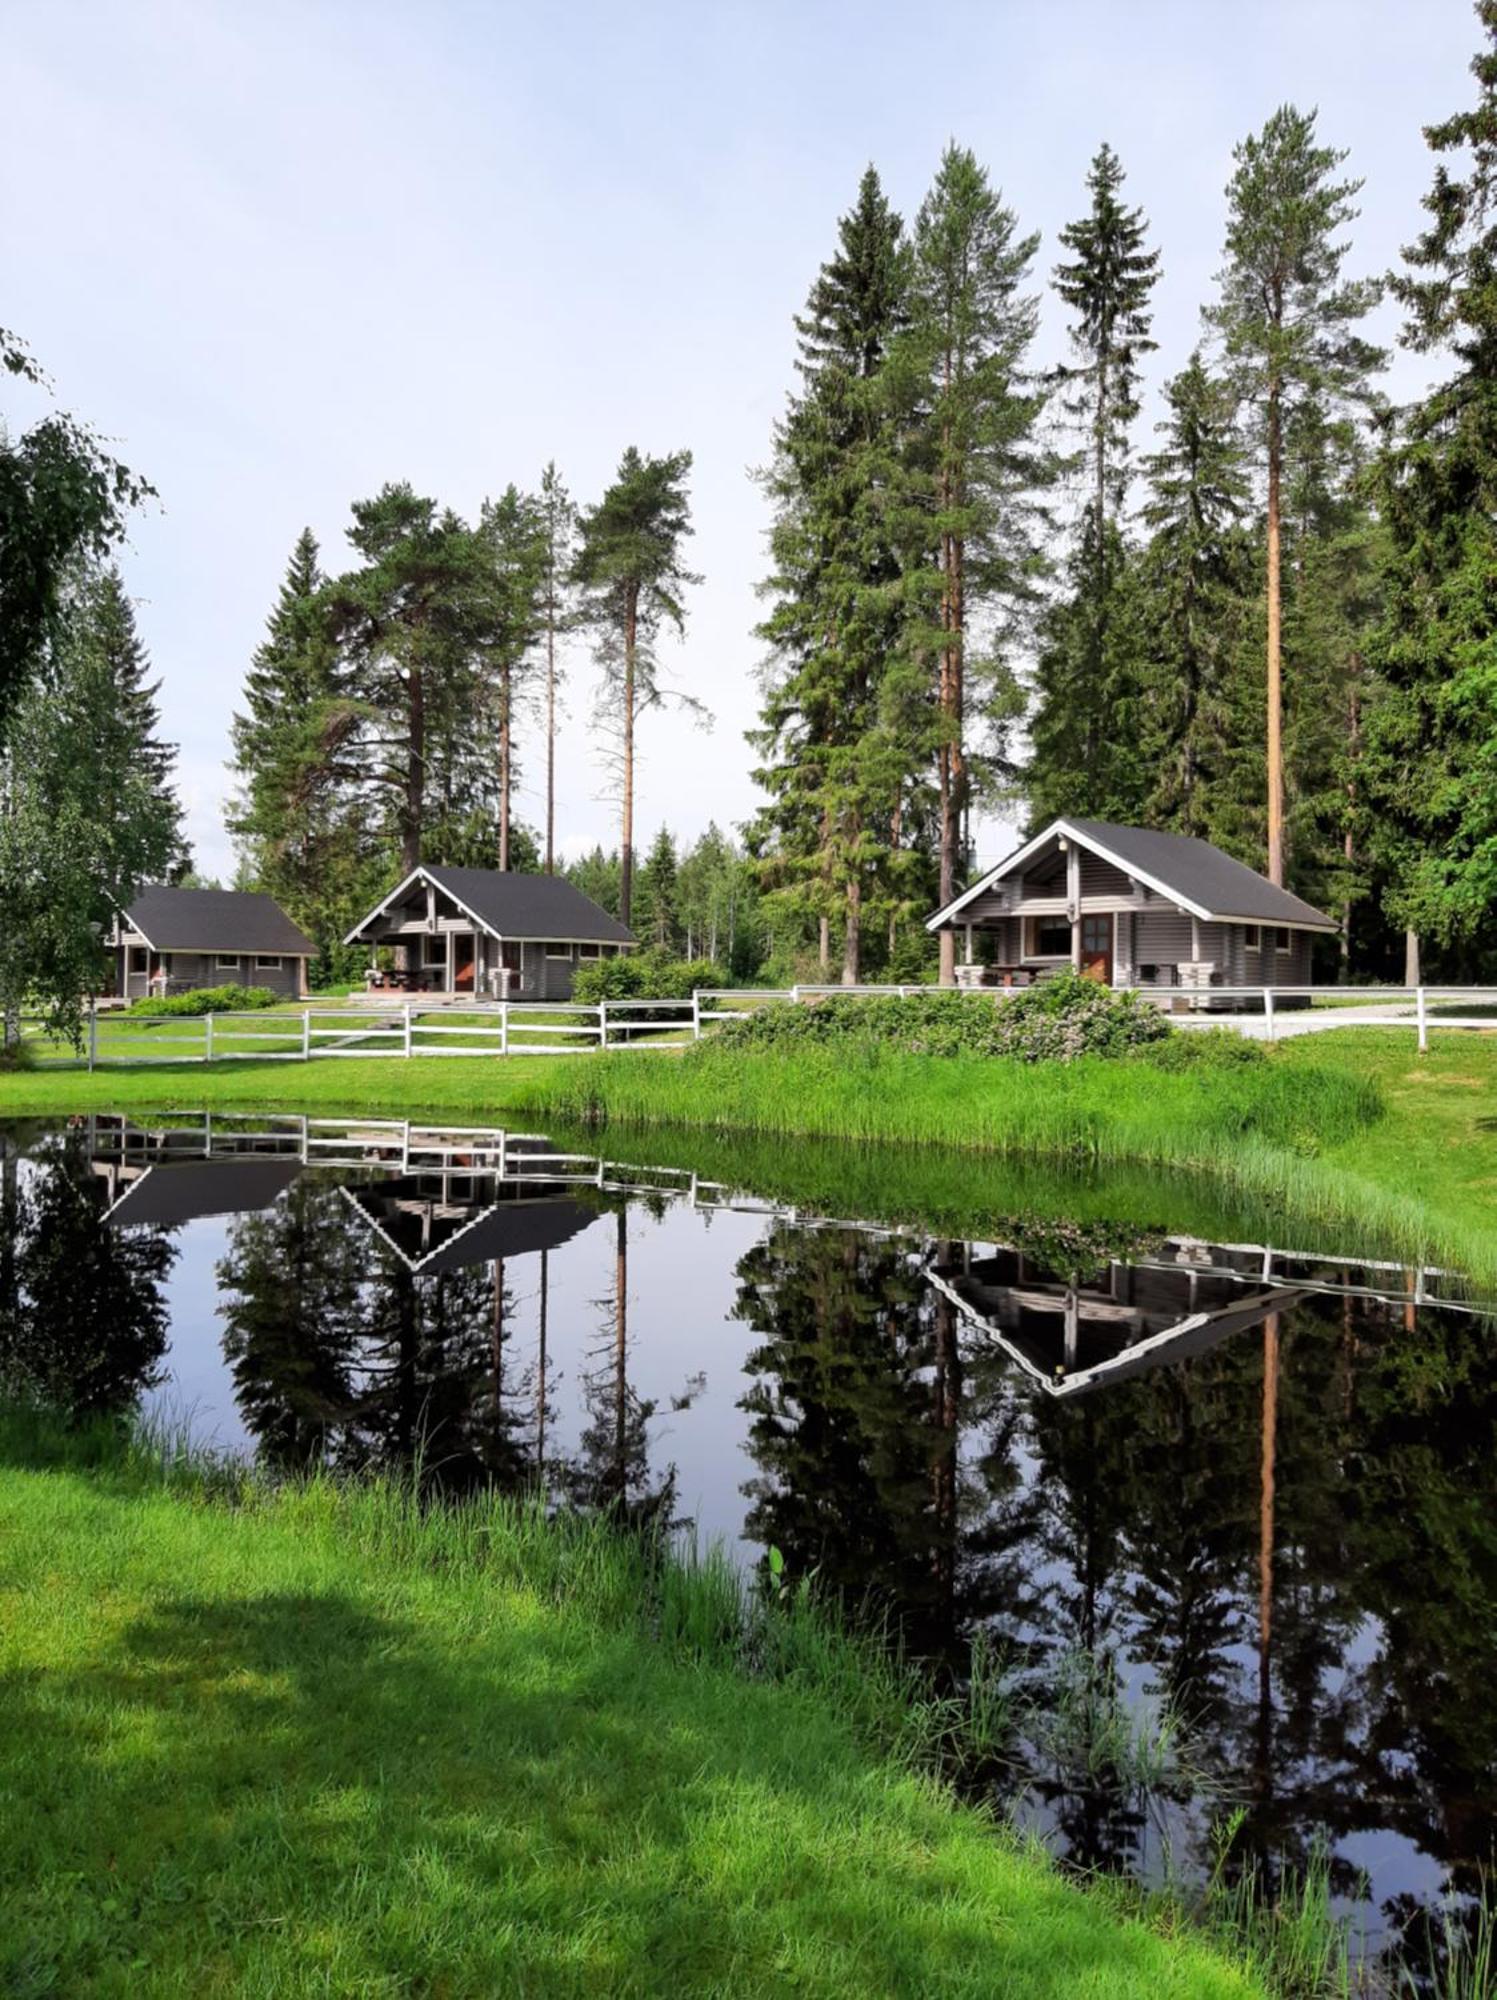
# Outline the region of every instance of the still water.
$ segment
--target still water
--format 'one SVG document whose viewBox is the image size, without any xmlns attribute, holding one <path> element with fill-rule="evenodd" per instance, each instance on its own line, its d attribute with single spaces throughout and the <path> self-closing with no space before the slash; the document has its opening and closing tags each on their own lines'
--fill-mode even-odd
<svg viewBox="0 0 1497 2000">
<path fill-rule="evenodd" d="M 976 1641 L 1004 1662 L 1027 1707 L 999 1785 L 1006 1804 L 1078 1863 L 1153 1874 L 1208 1866 L 1210 1824 L 1241 1812 L 1239 1847 L 1272 1876 L 1326 1844 L 1338 1895 L 1375 1950 L 1476 1889 L 1492 1861 L 1497 1814 L 1497 1705 L 1492 1696 L 1497 1599 L 1497 1349 L 1490 1320 L 1448 1277 L 1123 1228 L 1012 1218 L 984 1242 L 799 1214 L 684 1170 L 634 1168 L 531 1136 L 327 1121 L 179 1117 L 147 1124 L 94 1116 L 55 1129 L 0 1127 L 0 1371 L 80 1410 L 142 1409 L 269 1466 L 410 1467 L 449 1491 L 496 1483 L 693 1527 L 755 1563 L 776 1546 L 789 1568 L 896 1622 L 911 1648 L 960 1678 Z M 1122 1776 L 1098 1742 L 1118 1716 L 1179 1718 L 1182 1735 L 1149 1782 Z"/>
</svg>

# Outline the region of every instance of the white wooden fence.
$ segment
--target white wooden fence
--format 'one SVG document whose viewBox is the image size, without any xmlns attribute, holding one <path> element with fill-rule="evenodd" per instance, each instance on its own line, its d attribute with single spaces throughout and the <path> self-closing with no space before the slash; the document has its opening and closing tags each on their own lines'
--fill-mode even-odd
<svg viewBox="0 0 1497 2000">
<path fill-rule="evenodd" d="M 344 1058 L 559 1055 L 583 1051 L 678 1050 L 722 1022 L 744 1018 L 758 1006 L 774 1001 L 811 1002 L 830 997 L 939 997 L 956 1001 L 986 998 L 999 1005 L 1013 995 L 1002 989 L 966 990 L 904 985 L 776 989 L 700 989 L 684 1000 L 621 999 L 597 1003 L 494 1002 L 435 1008 L 418 1000 L 315 1005 L 198 1016 L 145 1016 L 120 1008 L 92 1007 L 85 1019 L 82 1049 L 47 1034 L 41 1016 L 22 1015 L 21 1032 L 37 1065 L 61 1067 L 136 1066 L 252 1060 L 291 1062 Z M 1168 1011 L 1176 1025 L 1187 1028 L 1224 1027 L 1265 1040 L 1347 1026 L 1410 1028 L 1424 1051 L 1434 1028 L 1497 1029 L 1497 987 L 1212 987 L 1205 989 L 1143 988 L 1143 995 Z"/>
</svg>

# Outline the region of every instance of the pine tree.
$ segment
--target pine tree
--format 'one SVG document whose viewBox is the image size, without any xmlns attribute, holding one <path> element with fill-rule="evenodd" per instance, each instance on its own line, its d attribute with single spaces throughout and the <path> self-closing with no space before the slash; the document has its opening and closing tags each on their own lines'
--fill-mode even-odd
<svg viewBox="0 0 1497 2000">
<path fill-rule="evenodd" d="M 674 951 L 678 942 L 677 900 L 678 864 L 675 843 L 668 828 L 662 825 L 640 871 L 635 918 L 637 932 L 646 943 L 662 951 Z"/>
<path fill-rule="evenodd" d="M 616 734 L 621 813 L 619 918 L 629 924 L 634 866 L 635 738 L 639 713 L 668 699 L 659 674 L 656 646 L 662 623 L 684 630 L 684 589 L 702 580 L 683 565 L 682 544 L 691 531 L 687 481 L 692 462 L 690 451 L 653 459 L 631 445 L 623 454 L 615 480 L 597 504 L 581 516 L 573 576 L 583 593 L 584 613 L 595 635 L 595 656 L 602 671 L 599 713 Z M 704 715 L 701 702 L 675 691 L 669 698 Z"/>
<path fill-rule="evenodd" d="M 272 893 L 322 947 L 324 962 L 335 952 L 369 883 L 373 844 L 360 832 L 358 802 L 363 772 L 357 742 L 361 716 L 327 625 L 318 544 L 308 529 L 297 540 L 263 641 L 246 676 L 242 707 L 231 722 L 232 767 L 238 783 L 226 818 L 238 846 L 246 884 Z"/>
<path fill-rule="evenodd" d="M 1386 693 L 1369 717 L 1368 779 L 1375 807 L 1378 857 L 1390 876 L 1389 914 L 1469 963 L 1497 901 L 1497 616 L 1491 579 L 1497 574 L 1497 105 L 1497 0 L 1479 0 L 1482 46 L 1471 66 L 1478 87 L 1475 106 L 1425 130 L 1437 159 L 1432 188 L 1423 201 L 1429 220 L 1391 285 L 1407 314 L 1402 343 L 1448 362 L 1446 378 L 1409 412 L 1381 458 L 1378 486 L 1389 537 L 1387 613 L 1372 654 Z"/>
<path fill-rule="evenodd" d="M 555 820 L 557 713 L 558 690 L 562 676 L 557 648 L 576 622 L 570 584 L 577 511 L 553 461 L 543 471 L 539 501 L 543 538 L 543 548 L 539 600 L 545 651 L 546 803 L 544 837 L 544 869 L 549 875 L 555 869 Z"/>
<path fill-rule="evenodd" d="M 964 863 L 964 831 L 980 757 L 972 740 L 972 722 L 985 717 L 1001 729 L 1017 712 L 1017 685 L 1004 650 L 1017 618 L 1029 609 L 1043 564 L 1038 536 L 1044 520 L 1036 495 L 1055 478 L 1056 462 L 1036 438 L 1045 392 L 1027 372 L 1039 301 L 1025 290 L 1039 238 L 1019 235 L 1015 213 L 1005 206 L 970 151 L 950 145 L 915 223 L 911 343 L 923 374 L 936 555 L 925 593 L 930 607 L 922 638 L 936 658 L 934 700 L 939 818 L 939 900 L 953 898 Z M 955 935 L 948 930 L 939 941 L 942 982 L 954 979 Z M 985 619 L 993 642 L 984 654 L 972 642 Z"/>
<path fill-rule="evenodd" d="M 478 647 L 483 663 L 485 705 L 491 710 L 498 741 L 498 867 L 502 872 L 511 869 L 511 829 L 514 770 L 515 719 L 545 625 L 542 596 L 550 554 L 547 524 L 540 502 L 510 484 L 497 502 L 484 503 L 478 533 L 488 559 L 478 622 Z"/>
<path fill-rule="evenodd" d="M 1347 154 L 1315 144 L 1315 116 L 1285 105 L 1234 151 L 1236 167 L 1227 191 L 1229 214 L 1219 300 L 1204 316 L 1221 337 L 1225 359 L 1239 394 L 1252 408 L 1266 479 L 1266 767 L 1268 875 L 1278 885 L 1285 880 L 1281 545 L 1285 428 L 1298 403 L 1314 400 L 1332 414 L 1351 402 L 1368 400 L 1382 355 L 1354 331 L 1380 295 L 1376 282 L 1344 282 L 1340 276 L 1347 245 L 1337 237 L 1355 217 L 1354 199 L 1362 183 L 1333 178 Z"/>
<path fill-rule="evenodd" d="M 763 588 L 773 607 L 758 631 L 771 648 L 761 726 L 751 739 L 765 761 L 757 776 L 771 798 L 754 831 L 764 881 L 778 906 L 819 927 L 824 974 L 833 922 L 843 931 L 843 980 L 858 982 L 864 918 L 869 905 L 898 899 L 904 858 L 898 851 L 902 802 L 919 758 L 923 679 L 906 640 L 903 557 L 894 525 L 908 481 L 902 457 L 900 385 L 891 378 L 890 353 L 906 326 L 909 262 L 901 226 L 872 167 L 863 174 L 855 207 L 839 221 L 838 249 L 817 275 L 797 327 L 802 388 L 776 432 L 774 460 L 763 481 L 776 509 L 770 544 L 774 570 Z"/>
</svg>

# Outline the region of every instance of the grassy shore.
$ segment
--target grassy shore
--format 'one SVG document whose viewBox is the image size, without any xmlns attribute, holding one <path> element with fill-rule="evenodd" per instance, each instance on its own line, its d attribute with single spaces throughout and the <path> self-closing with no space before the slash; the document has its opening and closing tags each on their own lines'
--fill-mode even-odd
<svg viewBox="0 0 1497 2000">
<path fill-rule="evenodd" d="M 1062 1162 L 1091 1169 L 1141 1167 L 1187 1175 L 1214 1190 L 1213 1202 L 1353 1232 L 1360 1248 L 1460 1265 L 1486 1284 L 1497 1278 L 1497 1035 L 1437 1034 L 1427 1055 L 1418 1055 L 1406 1030 L 1371 1027 L 1294 1039 L 1243 1070 L 1164 1073 L 1139 1064 L 1089 1061 L 1063 1066 L 907 1056 L 854 1065 L 808 1052 L 738 1055 L 721 1063 L 654 1055 L 327 1061 L 308 1065 L 236 1062 L 83 1072 L 51 1069 L 0 1077 L 0 1116 L 60 1114 L 87 1109 L 283 1109 L 680 1129 L 682 1163 L 689 1163 L 694 1133 L 752 1139 L 823 1138 Z"/>
<path fill-rule="evenodd" d="M 0 1990 L 17 1995 L 549 1995 L 1005 1995 L 1073 2000 L 1226 2000 L 1267 1990 L 1190 1932 L 1146 1925 L 1104 1890 L 1083 1888 L 919 1771 L 933 1722 L 887 1655 L 839 1633 L 813 1606 L 750 1599 L 726 1565 L 669 1562 L 607 1529 L 492 1500 L 423 1510 L 390 1486 L 320 1482 L 287 1488 L 164 1470 L 151 1455 L 67 1440 L 32 1412 L 0 1415 Z"/>
</svg>

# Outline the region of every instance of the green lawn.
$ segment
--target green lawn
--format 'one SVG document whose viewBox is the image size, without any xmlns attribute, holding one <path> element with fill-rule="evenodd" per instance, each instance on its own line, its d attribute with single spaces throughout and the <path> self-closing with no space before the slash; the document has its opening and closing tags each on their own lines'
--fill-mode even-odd
<svg viewBox="0 0 1497 2000">
<path fill-rule="evenodd" d="M 68 1466 L 27 1464 L 15 1429 L 0 1465 L 0 1990 L 11 1996 L 295 1996 L 966 1995 L 1028 2000 L 1210 2000 L 1265 1990 L 1187 1933 L 1164 1934 L 1126 1916 L 1114 1898 L 1067 1883 L 1045 1860 L 872 1745 L 809 1667 L 796 1681 L 756 1679 L 715 1657 L 709 1620 L 647 1632 L 640 1561 L 611 1562 L 596 1530 L 565 1555 L 563 1531 L 492 1503 L 423 1517 L 387 1490 L 326 1485 L 220 1498 Z"/>
</svg>

